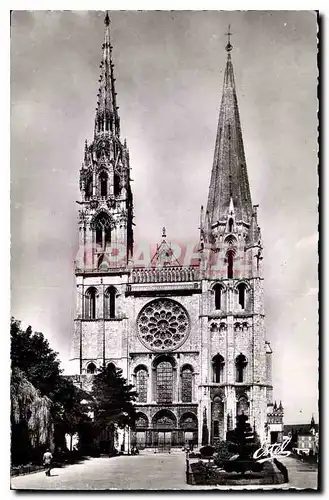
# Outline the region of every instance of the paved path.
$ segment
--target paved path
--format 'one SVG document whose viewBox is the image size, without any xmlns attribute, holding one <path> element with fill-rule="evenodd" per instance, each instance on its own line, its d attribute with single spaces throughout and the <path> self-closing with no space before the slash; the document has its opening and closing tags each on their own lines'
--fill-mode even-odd
<svg viewBox="0 0 329 500">
<path fill-rule="evenodd" d="M 186 487 L 185 478 L 185 453 L 179 453 L 155 455 L 150 453 L 134 456 L 122 456 L 110 458 L 104 457 L 91 459 L 79 464 L 75 464 L 62 468 L 53 468 L 51 477 L 46 477 L 44 471 L 24 476 L 13 477 L 11 481 L 12 489 L 23 489 L 81 490 L 128 489 L 181 489 Z"/>
<path fill-rule="evenodd" d="M 280 461 L 287 467 L 289 476 L 289 488 L 301 488 L 303 489 L 308 488 L 313 489 L 317 489 L 318 485 L 318 471 L 316 466 L 302 462 L 299 460 L 292 457 L 285 458 L 280 458 Z"/>
<path fill-rule="evenodd" d="M 138 456 L 122 456 L 111 458 L 104 457 L 87 460 L 81 463 L 75 464 L 62 468 L 56 468 L 52 470 L 52 477 L 46 477 L 44 471 L 28 475 L 11 478 L 11 489 L 62 490 L 105 490 L 109 489 L 126 490 L 158 490 L 183 489 L 187 490 L 214 489 L 229 489 L 223 486 L 206 486 L 202 487 L 187 485 L 185 481 L 185 454 L 181 452 L 175 452 L 171 454 L 161 454 L 145 453 Z M 317 470 L 288 456 L 288 458 L 282 459 L 288 468 L 290 477 L 289 487 L 306 488 L 317 488 Z M 241 489 L 241 487 L 231 487 L 230 489 Z M 249 489 L 260 489 L 257 486 Z M 263 489 L 272 489 L 272 486 L 267 487 Z M 282 488 L 280 484 L 275 488 Z"/>
</svg>

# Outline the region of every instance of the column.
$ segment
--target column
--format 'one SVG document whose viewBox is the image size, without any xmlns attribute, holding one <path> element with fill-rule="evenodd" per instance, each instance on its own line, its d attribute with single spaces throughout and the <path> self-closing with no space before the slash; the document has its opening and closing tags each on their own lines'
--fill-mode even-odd
<svg viewBox="0 0 329 500">
<path fill-rule="evenodd" d="M 93 196 L 96 196 L 96 173 L 94 170 L 93 175 L 93 186 L 92 190 Z"/>
</svg>

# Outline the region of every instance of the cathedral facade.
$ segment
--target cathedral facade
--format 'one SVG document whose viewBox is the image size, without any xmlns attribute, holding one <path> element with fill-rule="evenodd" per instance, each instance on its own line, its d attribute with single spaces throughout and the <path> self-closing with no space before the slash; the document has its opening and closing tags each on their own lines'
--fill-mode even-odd
<svg viewBox="0 0 329 500">
<path fill-rule="evenodd" d="M 230 37 L 226 46 L 227 58 L 207 205 L 196 224 L 200 231 L 193 260 L 183 263 L 177 258 L 164 232 L 155 254 L 143 265 L 135 259 L 133 232 L 133 199 L 131 185 L 129 148 L 120 136 L 120 120 L 117 104 L 109 18 L 106 14 L 105 29 L 93 141 L 85 144 L 84 159 L 80 172 L 79 253 L 75 269 L 77 298 L 72 361 L 75 373 L 87 385 L 99 367 L 110 364 L 122 370 L 125 378 L 136 387 L 138 398 L 136 403 L 138 415 L 135 428 L 127 431 L 125 446 L 152 447 L 156 448 L 182 446 L 187 442 L 198 446 L 224 439 L 227 431 L 234 428 L 237 414 L 248 414 L 250 424 L 256 431 L 263 443 L 282 437 L 282 421 L 273 419 L 271 368 L 272 351 L 265 332 L 262 242 L 260 229 L 257 222 L 257 206 L 252 205 L 239 114 L 231 54 Z"/>
</svg>

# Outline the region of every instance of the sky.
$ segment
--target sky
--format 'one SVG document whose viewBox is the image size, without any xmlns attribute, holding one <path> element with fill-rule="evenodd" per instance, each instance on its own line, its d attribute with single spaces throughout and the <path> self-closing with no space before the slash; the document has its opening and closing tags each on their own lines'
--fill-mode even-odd
<svg viewBox="0 0 329 500">
<path fill-rule="evenodd" d="M 155 243 L 161 241 L 162 227 L 166 227 L 168 240 L 192 241 L 198 238 L 200 206 L 206 205 L 226 58 L 226 28 L 231 25 L 233 49 L 232 55 L 244 143 L 253 204 L 259 204 L 258 217 L 264 244 L 264 277 L 267 338 L 272 344 L 274 398 L 284 403 L 286 424 L 309 422 L 313 413 L 317 420 L 318 394 L 318 262 L 317 245 L 318 207 L 316 18 L 314 13 L 305 11 L 147 11 L 111 11 L 111 31 L 122 136 L 127 138 L 132 170 L 135 217 L 135 241 Z M 73 263 L 77 252 L 77 216 L 79 195 L 79 171 L 83 157 L 85 139 L 92 140 L 105 14 L 95 11 L 13 11 L 11 24 L 11 313 L 25 325 L 42 332 L 59 355 L 64 368 L 68 368 L 73 328 L 75 296 Z"/>
</svg>

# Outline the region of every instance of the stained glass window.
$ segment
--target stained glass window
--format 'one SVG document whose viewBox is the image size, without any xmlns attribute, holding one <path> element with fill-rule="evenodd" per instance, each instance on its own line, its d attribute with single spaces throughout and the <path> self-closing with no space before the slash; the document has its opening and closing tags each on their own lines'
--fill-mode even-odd
<svg viewBox="0 0 329 500">
<path fill-rule="evenodd" d="M 178 303 L 170 299 L 157 299 L 143 307 L 137 319 L 138 332 L 141 342 L 149 349 L 160 351 L 166 351 L 175 349 L 181 345 L 185 340 L 189 332 L 189 318 L 186 310 Z"/>
<path fill-rule="evenodd" d="M 93 189 L 92 183 L 92 179 L 91 177 L 87 180 L 86 185 L 85 191 L 86 195 L 86 199 L 89 200 L 92 195 L 92 187 Z"/>
<path fill-rule="evenodd" d="M 87 290 L 85 298 L 85 317 L 89 319 L 95 319 L 96 317 L 96 298 L 97 292 L 95 288 L 91 288 Z"/>
<path fill-rule="evenodd" d="M 115 318 L 115 297 L 116 293 L 115 288 L 111 287 L 107 289 L 107 290 L 104 297 L 104 317 L 107 319 Z"/>
<path fill-rule="evenodd" d="M 227 277 L 229 278 L 233 278 L 233 269 L 234 255 L 232 251 L 229 251 L 227 254 Z"/>
<path fill-rule="evenodd" d="M 99 175 L 100 187 L 100 194 L 102 197 L 106 197 L 107 195 L 107 182 L 108 180 L 107 175 L 105 172 L 101 172 L 100 177 Z"/>
<path fill-rule="evenodd" d="M 138 394 L 138 402 L 147 402 L 147 372 L 146 370 L 141 368 L 137 371 L 136 376 L 136 391 Z"/>
<path fill-rule="evenodd" d="M 182 372 L 182 402 L 192 402 L 192 370 L 189 368 L 184 368 Z"/>
<path fill-rule="evenodd" d="M 245 284 L 243 283 L 242 283 L 236 288 L 238 289 L 239 297 L 239 303 L 242 309 L 245 309 L 246 299 L 246 290 L 247 288 Z"/>
<path fill-rule="evenodd" d="M 94 363 L 92 362 L 88 364 L 87 369 L 87 373 L 90 374 L 94 374 L 96 371 L 96 367 Z"/>
<path fill-rule="evenodd" d="M 168 361 L 162 361 L 157 365 L 156 376 L 157 402 L 158 403 L 171 403 L 173 399 L 173 369 L 171 363 Z"/>
<path fill-rule="evenodd" d="M 240 354 L 236 359 L 236 381 L 239 382 L 244 382 L 245 376 L 245 371 L 247 363 L 246 357 L 242 354 Z"/>
<path fill-rule="evenodd" d="M 213 358 L 212 362 L 213 370 L 213 382 L 217 383 L 221 383 L 223 382 L 224 364 L 224 358 L 219 354 L 218 354 Z"/>
<path fill-rule="evenodd" d="M 216 310 L 220 310 L 222 307 L 222 289 L 221 285 L 217 284 L 216 284 L 213 289 L 214 290 L 215 298 L 215 308 Z"/>
<path fill-rule="evenodd" d="M 101 213 L 97 218 L 97 219 L 94 224 L 94 226 L 96 230 L 96 244 L 101 246 L 103 249 L 107 246 L 105 245 L 111 242 L 111 223 L 110 219 L 107 214 L 105 214 Z"/>
</svg>

